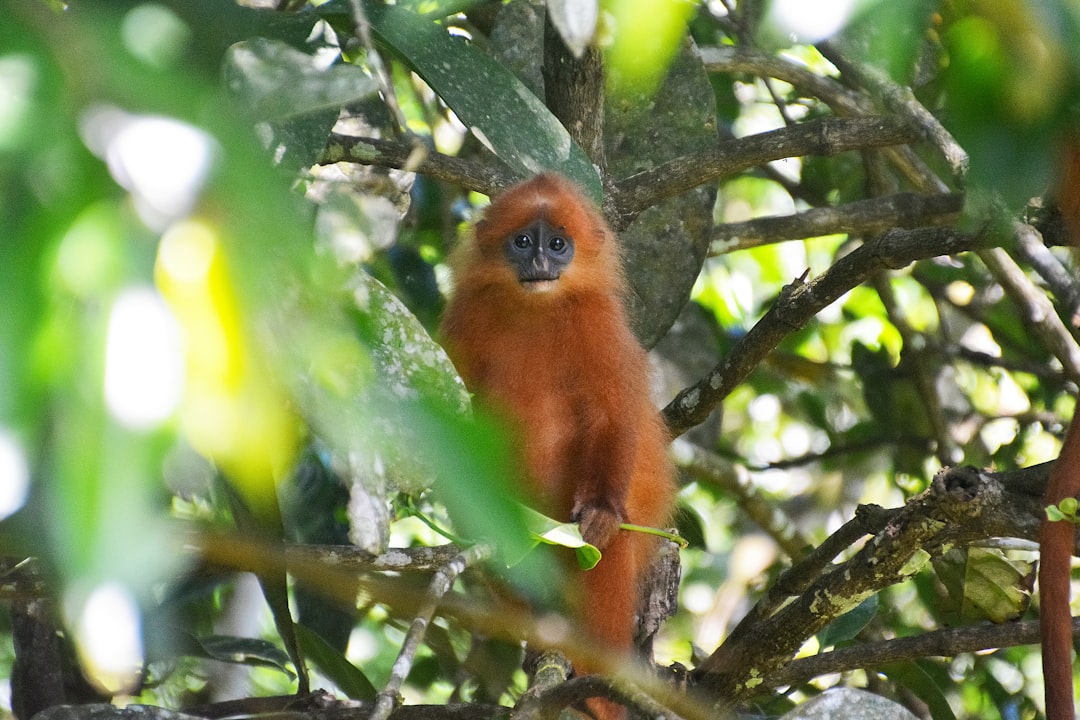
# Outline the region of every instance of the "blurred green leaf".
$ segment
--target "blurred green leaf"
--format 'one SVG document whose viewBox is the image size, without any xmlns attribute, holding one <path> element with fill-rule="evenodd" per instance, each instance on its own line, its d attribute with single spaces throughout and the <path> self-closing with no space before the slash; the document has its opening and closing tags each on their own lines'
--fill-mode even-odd
<svg viewBox="0 0 1080 720">
<path fill-rule="evenodd" d="M 1064 3 L 1041 3 L 1037 13 L 1023 0 L 984 3 L 967 0 L 943 9 L 944 23 L 941 40 L 945 54 L 940 81 L 945 93 L 947 111 L 942 115 L 947 127 L 966 150 L 970 159 L 968 212 L 986 212 L 991 194 L 1002 199 L 1011 213 L 1019 210 L 1030 198 L 1041 194 L 1052 180 L 1060 154 L 1059 141 L 1074 121 L 1072 104 L 1077 92 L 1077 58 L 1075 50 L 1080 17 Z"/>
<path fill-rule="evenodd" d="M 283 42 L 266 38 L 254 38 L 233 45 L 226 54 L 224 64 L 225 81 L 229 90 L 248 106 L 253 117 L 263 120 L 278 120 L 328 109 L 337 110 L 347 104 L 358 101 L 376 92 L 376 82 L 355 65 L 339 64 L 323 67 L 324 62 Z"/>
<path fill-rule="evenodd" d="M 627 96 L 639 93 L 647 96 L 652 94 L 662 82 L 672 59 L 683 42 L 688 23 L 695 12 L 695 3 L 684 0 L 602 0 L 601 9 L 607 14 L 613 37 L 605 50 L 607 69 L 606 78 L 609 90 L 614 96 Z"/>
<path fill-rule="evenodd" d="M 842 34 L 846 49 L 852 50 L 859 61 L 873 64 L 885 71 L 896 82 L 906 84 L 913 82 L 916 63 L 928 40 L 924 29 L 938 4 L 937 0 L 917 0 L 897 3 L 886 0 L 872 0 L 861 4 L 852 22 L 843 29 Z"/>
</svg>

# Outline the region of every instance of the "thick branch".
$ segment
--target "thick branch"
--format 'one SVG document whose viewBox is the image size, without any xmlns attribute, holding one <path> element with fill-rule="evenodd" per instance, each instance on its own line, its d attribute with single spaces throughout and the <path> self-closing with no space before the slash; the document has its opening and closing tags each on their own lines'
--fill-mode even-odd
<svg viewBox="0 0 1080 720">
<path fill-rule="evenodd" d="M 733 140 L 722 141 L 713 147 L 698 154 L 675 159 L 656 168 L 638 173 L 617 183 L 615 206 L 619 217 L 630 218 L 666 198 L 675 196 L 707 182 L 731 176 L 750 168 L 784 158 L 807 156 L 830 156 L 846 151 L 906 144 L 922 140 L 921 132 L 909 123 L 890 117 L 868 117 L 864 118 L 825 118 Z"/>
<path fill-rule="evenodd" d="M 602 169 L 606 167 L 603 138 L 605 89 L 601 50 L 591 45 L 586 48 L 581 58 L 576 58 L 569 50 L 548 17 L 545 23 L 545 35 L 543 71 L 546 104 L 567 130 L 572 138 L 585 152 L 594 165 Z"/>
<path fill-rule="evenodd" d="M 843 257 L 824 273 L 808 282 L 798 279 L 784 288 L 773 307 L 738 343 L 729 355 L 699 382 L 680 392 L 663 411 L 668 427 L 676 437 L 703 421 L 722 400 L 749 375 L 772 349 L 787 335 L 800 328 L 819 312 L 847 292 L 884 268 L 899 269 L 917 260 L 967 251 L 979 246 L 980 240 L 947 228 L 921 228 L 912 230 L 892 230 Z"/>
<path fill-rule="evenodd" d="M 913 228 L 950 224 L 963 209 L 964 197 L 958 194 L 926 195 L 904 192 L 882 197 L 857 201 L 834 207 L 821 207 L 790 215 L 759 218 L 745 222 L 718 225 L 714 228 L 711 253 L 716 255 L 792 239 L 797 239 L 844 233 L 865 235 L 876 234 L 892 228 Z"/>
<path fill-rule="evenodd" d="M 1038 499 L 1025 494 L 1017 496 L 996 476 L 967 467 L 943 470 L 935 478 L 929 490 L 911 500 L 848 561 L 831 567 L 813 582 L 806 591 L 767 617 L 755 609 L 695 672 L 699 686 L 715 693 L 721 709 L 745 700 L 771 683 L 770 678 L 784 667 L 806 639 L 823 629 L 828 623 L 883 588 L 911 577 L 932 557 L 954 546 L 969 544 L 979 536 L 993 535 L 1005 525 L 1012 524 L 1010 531 L 1018 530 L 1012 518 L 1020 514 L 1036 517 Z"/>
</svg>

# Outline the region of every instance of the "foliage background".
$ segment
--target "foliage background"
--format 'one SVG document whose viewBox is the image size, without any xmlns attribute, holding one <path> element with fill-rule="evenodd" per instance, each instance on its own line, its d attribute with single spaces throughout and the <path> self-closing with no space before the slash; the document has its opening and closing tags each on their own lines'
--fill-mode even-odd
<svg viewBox="0 0 1080 720">
<path fill-rule="evenodd" d="M 4 590 L 0 676 L 10 677 L 21 617 L 32 616 L 20 559 L 33 555 L 89 676 L 109 689 L 130 687 L 132 669 L 148 663 L 139 701 L 178 706 L 294 690 L 278 627 L 250 584 L 220 570 L 257 561 L 221 536 L 243 522 L 300 543 L 356 543 L 373 553 L 445 542 L 417 514 L 466 537 L 495 537 L 511 556 L 529 544 L 508 494 L 498 432 L 461 419 L 467 395 L 428 336 L 451 284 L 444 260 L 487 192 L 544 167 L 557 167 L 588 187 L 624 233 L 639 329 L 664 372 L 661 406 L 731 355 L 799 276 L 817 277 L 873 235 L 892 227 L 948 227 L 980 238 L 982 249 L 880 271 L 786 334 L 710 416 L 675 444 L 684 474 L 679 527 L 688 538 L 678 616 L 665 626 L 655 647 L 658 663 L 697 666 L 788 564 L 831 534 L 865 502 L 894 508 L 925 489 L 941 467 L 965 464 L 1008 471 L 1055 458 L 1080 373 L 1073 321 L 1078 299 L 1071 256 L 1052 246 L 1062 231 L 1039 198 L 1048 188 L 1075 109 L 1080 17 L 1069 3 L 863 3 L 817 38 L 786 2 L 601 4 L 609 122 L 625 124 L 602 148 L 578 146 L 535 94 L 539 57 L 515 34 L 543 9 L 523 2 L 365 4 L 380 61 L 347 30 L 356 8 L 340 1 L 273 12 L 221 3 L 29 2 L 0 11 L 0 497 L 5 573 L 20 580 Z M 842 624 L 806 642 L 803 654 L 964 624 L 1029 617 L 1033 547 L 1000 542 L 938 559 L 907 582 L 883 589 Z M 1037 650 L 1029 645 L 830 675 L 743 707 L 773 715 L 837 682 L 871 688 L 928 716 L 1033 717 L 1042 703 Z M 925 136 L 896 150 L 808 154 L 697 177 L 698 189 L 637 215 L 592 170 L 599 152 L 611 184 L 722 142 L 856 112 L 892 116 L 923 109 L 950 141 Z M 305 596 L 294 592 L 300 620 L 327 644 L 314 684 L 364 698 L 387 681 L 410 615 L 370 590 L 356 610 Z M 438 618 L 403 690 L 409 702 L 511 702 L 524 687 L 510 647 L 476 642 L 460 621 Z M 908 200 L 883 221 L 857 208 L 846 221 L 781 227 L 753 220 L 901 194 Z M 573 3 L 550 3 L 562 40 L 589 45 Z M 95 655 L 95 629 L 128 656 Z M 963 196 L 962 203 L 932 213 L 922 200 Z M 420 597 L 427 582 L 407 575 L 405 588 Z M 638 116 L 653 115 L 667 130 L 643 129 Z M 238 672 L 221 669 L 229 653 L 239 653 Z M 455 592 L 471 598 L 482 589 L 465 581 Z M 688 457 L 709 452 L 711 472 Z M 348 594 L 335 578 L 319 590 Z M 541 596 L 544 580 L 519 587 Z"/>
</svg>

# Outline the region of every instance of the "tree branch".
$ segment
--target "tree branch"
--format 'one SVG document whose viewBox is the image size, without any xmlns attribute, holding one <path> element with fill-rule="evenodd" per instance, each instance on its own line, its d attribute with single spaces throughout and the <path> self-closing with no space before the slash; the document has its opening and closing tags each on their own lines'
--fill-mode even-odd
<svg viewBox="0 0 1080 720">
<path fill-rule="evenodd" d="M 789 83 L 809 97 L 820 99 L 840 116 L 861 116 L 873 113 L 872 105 L 868 99 L 849 89 L 833 78 L 816 74 L 805 67 L 786 59 L 762 51 L 731 45 L 715 47 L 703 47 L 699 49 L 699 54 L 708 72 L 743 73 L 763 77 L 770 77 Z"/>
<path fill-rule="evenodd" d="M 1067 323 L 1075 326 L 1080 315 L 1080 289 L 1075 276 L 1049 249 L 1044 242 L 1040 232 L 1029 224 L 1017 222 L 1016 249 L 1019 255 L 1029 264 L 1047 284 L 1057 299 Z"/>
<path fill-rule="evenodd" d="M 712 72 L 746 73 L 763 77 L 772 77 L 789 83 L 809 97 L 820 99 L 839 117 L 862 117 L 881 114 L 871 99 L 862 93 L 849 89 L 833 78 L 820 76 L 791 61 L 756 50 L 735 46 L 701 48 L 700 54 L 708 70 Z M 886 147 L 883 152 L 897 169 L 920 191 L 930 194 L 944 193 L 949 189 L 927 166 L 923 160 L 908 146 Z M 916 113 L 907 113 L 906 116 L 925 131 L 928 137 L 932 137 L 940 125 L 935 119 L 926 123 L 926 118 Z"/>
<path fill-rule="evenodd" d="M 735 346 L 729 355 L 701 380 L 680 392 L 663 411 L 666 423 L 675 438 L 703 421 L 722 400 L 751 373 L 764 358 L 788 334 L 800 328 L 816 314 L 854 287 L 860 284 L 882 269 L 899 269 L 917 260 L 967 251 L 980 247 L 981 240 L 947 228 L 918 228 L 910 230 L 891 230 L 840 259 L 824 273 L 808 282 L 798 279 L 785 286 L 773 307 Z"/>
<path fill-rule="evenodd" d="M 601 49 L 592 45 L 588 46 L 580 58 L 576 58 L 566 46 L 549 17 L 545 12 L 543 75 L 546 105 L 565 127 L 573 140 L 582 148 L 593 164 L 601 169 L 601 176 L 607 175 L 603 133 L 605 88 Z"/>
<path fill-rule="evenodd" d="M 768 678 L 765 687 L 770 688 L 801 684 L 821 675 L 878 667 L 889 663 L 909 661 L 927 657 L 947 657 L 993 649 L 1040 643 L 1039 621 L 1031 621 L 976 625 L 941 629 L 922 633 L 918 635 L 843 648 L 809 657 L 796 659 L 787 666 Z M 1080 618 L 1073 618 L 1072 630 L 1074 638 L 1080 637 Z"/>
<path fill-rule="evenodd" d="M 857 201 L 833 207 L 821 207 L 790 215 L 765 217 L 743 222 L 718 225 L 713 230 L 711 254 L 716 255 L 788 240 L 843 233 L 865 235 L 876 234 L 892 228 L 911 228 L 946 225 L 954 221 L 963 208 L 964 196 L 957 194 L 925 195 L 903 192 L 883 197 Z"/>
<path fill-rule="evenodd" d="M 489 558 L 493 553 L 493 547 L 485 544 L 477 544 L 460 552 L 452 561 L 435 573 L 422 603 L 407 632 L 389 678 L 384 688 L 379 694 L 369 720 L 387 720 L 393 710 L 399 703 L 399 693 L 412 667 L 417 652 L 442 598 L 450 591 L 456 578 L 467 569 Z"/>
<path fill-rule="evenodd" d="M 887 109 L 926 130 L 927 138 L 938 150 L 949 165 L 954 177 L 961 179 L 966 175 L 969 163 L 967 152 L 962 148 L 940 122 L 915 97 L 911 89 L 895 83 L 882 71 L 868 64 L 855 63 L 836 41 L 827 41 L 819 45 L 819 49 L 843 74 L 881 98 Z"/>
<path fill-rule="evenodd" d="M 756 609 L 733 630 L 726 641 L 693 673 L 700 687 L 714 693 L 721 711 L 754 695 L 764 687 L 773 687 L 772 677 L 788 664 L 803 642 L 835 619 L 883 588 L 911 577 L 932 557 L 952 547 L 970 544 L 979 536 L 996 535 L 1008 526 L 1006 534 L 1012 537 L 1037 529 L 1038 497 L 1010 492 L 1000 476 L 965 467 L 941 470 L 927 491 L 909 500 L 850 560 L 828 568 L 803 593 L 768 616 Z M 1035 524 L 1016 524 L 1018 515 L 1029 516 Z"/>
<path fill-rule="evenodd" d="M 912 143 L 923 139 L 920 130 L 907 122 L 888 117 L 869 117 L 865 118 L 824 118 L 732 140 L 721 141 L 714 147 L 697 154 L 678 158 L 653 169 L 640 172 L 616 183 L 614 203 L 615 211 L 620 218 L 630 218 L 666 198 L 675 196 L 707 182 L 734 175 L 747 169 L 780 159 L 810 155 L 831 156 L 846 151 Z"/>
<path fill-rule="evenodd" d="M 1080 347 L 1043 292 L 1036 288 L 1023 271 L 1005 251 L 999 248 L 979 250 L 979 256 L 1014 303 L 1033 332 L 1061 364 L 1067 377 L 1080 386 Z"/>
<path fill-rule="evenodd" d="M 285 549 L 288 566 L 317 564 L 326 567 L 354 573 L 366 572 L 427 573 L 433 572 L 447 565 L 461 552 L 461 548 L 451 543 L 432 547 L 389 548 L 382 554 L 376 555 L 351 545 L 286 545 Z"/>
</svg>

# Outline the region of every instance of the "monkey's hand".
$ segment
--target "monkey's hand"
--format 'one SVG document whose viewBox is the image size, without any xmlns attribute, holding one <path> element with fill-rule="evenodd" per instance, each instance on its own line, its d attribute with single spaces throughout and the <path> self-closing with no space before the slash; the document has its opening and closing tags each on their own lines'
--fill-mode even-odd
<svg viewBox="0 0 1080 720">
<path fill-rule="evenodd" d="M 572 510 L 571 521 L 579 523 L 581 535 L 585 541 L 603 551 L 614 538 L 620 526 L 625 520 L 623 513 L 606 505 L 587 504 L 579 499 Z"/>
</svg>

